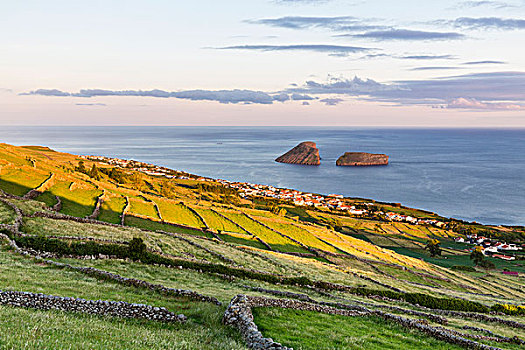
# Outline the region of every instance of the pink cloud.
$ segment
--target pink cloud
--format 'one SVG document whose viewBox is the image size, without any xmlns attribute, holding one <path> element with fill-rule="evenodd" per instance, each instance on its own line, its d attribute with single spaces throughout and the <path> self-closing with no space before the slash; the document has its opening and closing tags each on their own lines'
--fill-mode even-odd
<svg viewBox="0 0 525 350">
<path fill-rule="evenodd" d="M 525 110 L 525 106 L 520 104 L 500 102 L 484 102 L 477 100 L 473 98 L 466 98 L 460 97 L 452 100 L 448 103 L 447 108 L 456 109 L 466 109 L 489 110 L 510 110 L 508 111 L 517 110 Z"/>
</svg>

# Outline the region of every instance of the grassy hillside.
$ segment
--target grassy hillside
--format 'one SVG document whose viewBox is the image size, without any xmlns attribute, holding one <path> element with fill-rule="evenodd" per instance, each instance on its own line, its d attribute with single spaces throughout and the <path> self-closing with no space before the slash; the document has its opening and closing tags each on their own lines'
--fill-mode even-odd
<svg viewBox="0 0 525 350">
<path fill-rule="evenodd" d="M 261 306 L 253 308 L 255 322 L 262 334 L 295 349 L 383 349 L 388 348 L 455 349 L 461 346 L 381 316 L 381 312 L 420 322 L 443 332 L 502 349 L 518 349 L 525 338 L 525 316 L 517 311 L 525 298 L 524 272 L 521 260 L 506 262 L 494 259 L 495 269 L 474 268 L 470 271 L 451 267 L 473 265 L 465 246 L 454 242 L 452 238 L 464 235 L 465 225 L 442 228 L 353 217 L 279 203 L 280 211 L 258 200 L 242 199 L 217 182 L 200 180 L 190 174 L 169 179 L 106 163 L 92 161 L 41 147 L 17 147 L 0 144 L 0 187 L 6 194 L 0 194 L 0 231 L 3 235 L 0 240 L 0 290 L 25 291 L 67 297 L 121 301 L 160 306 L 189 317 L 185 324 L 97 316 L 76 312 L 26 309 L 0 304 L 3 335 L 0 339 L 0 347 L 43 349 L 76 347 L 93 349 L 114 348 L 246 349 L 248 345 L 237 330 L 220 322 L 228 304 L 237 295 L 301 301 L 311 306 L 329 305 L 337 310 L 366 308 L 364 315 L 350 316 L 328 314 L 319 308 L 314 311 Z M 158 287 L 188 290 L 219 299 L 221 306 L 163 292 Z M 472 229 L 520 237 L 523 228 L 495 228 L 474 224 Z M 424 247 L 429 239 L 440 239 L 443 250 L 442 257 L 431 257 Z M 383 208 L 393 208 L 423 217 L 439 217 L 433 214 L 387 204 L 377 204 Z M 105 277 L 102 272 L 142 281 L 133 284 Z M 13 207 L 21 210 L 21 226 L 16 228 L 17 213 Z M 42 193 L 22 198 L 36 187 Z M 503 274 L 503 269 L 518 272 L 518 276 Z M 475 312 L 479 317 L 465 316 L 462 311 Z M 56 267 L 55 263 L 70 264 L 72 268 Z M 94 214 L 98 220 L 78 220 Z M 99 195 L 101 199 L 99 213 L 95 209 Z M 12 249 L 15 243 L 23 250 Z M 18 332 L 8 332 L 16 326 Z"/>
</svg>

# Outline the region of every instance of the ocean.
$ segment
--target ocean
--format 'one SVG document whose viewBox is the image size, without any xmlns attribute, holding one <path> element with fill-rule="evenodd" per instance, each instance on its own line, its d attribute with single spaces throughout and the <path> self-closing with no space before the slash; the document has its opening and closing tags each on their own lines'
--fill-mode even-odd
<svg viewBox="0 0 525 350">
<path fill-rule="evenodd" d="M 56 150 L 78 154 L 100 155 L 138 160 L 210 177 L 264 184 L 326 194 L 335 193 L 387 202 L 399 202 L 408 206 L 429 210 L 445 216 L 488 224 L 525 225 L 525 130 L 481 129 L 387 129 L 296 127 L 1 127 L 0 141 L 16 145 L 46 145 Z M 276 163 L 274 159 L 302 141 L 313 141 L 317 143 L 322 160 L 321 166 L 305 166 Z M 390 155 L 390 165 L 377 167 L 336 167 L 335 160 L 346 151 L 360 151 Z"/>
</svg>

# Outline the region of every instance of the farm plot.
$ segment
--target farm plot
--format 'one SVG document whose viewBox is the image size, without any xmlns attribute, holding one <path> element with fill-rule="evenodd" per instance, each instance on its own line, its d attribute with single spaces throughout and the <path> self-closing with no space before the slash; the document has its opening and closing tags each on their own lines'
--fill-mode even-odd
<svg viewBox="0 0 525 350">
<path fill-rule="evenodd" d="M 6 192 L 14 195 L 21 196 L 25 195 L 30 190 L 41 184 L 50 175 L 47 173 L 40 173 L 40 172 L 28 167 L 24 167 L 20 169 L 3 169 L 0 173 L 0 188 Z"/>
<path fill-rule="evenodd" d="M 327 244 L 321 241 L 314 235 L 310 233 L 307 229 L 286 221 L 276 218 L 254 217 L 259 221 L 272 228 L 287 235 L 300 242 L 307 246 L 335 253 L 340 253 L 334 247 Z"/>
<path fill-rule="evenodd" d="M 89 215 L 93 212 L 98 196 L 103 192 L 83 182 L 81 183 L 66 181 L 55 181 L 55 183 L 47 192 L 51 193 L 51 195 L 60 197 L 62 201 L 62 208 L 60 212 L 69 215 L 79 217 L 85 217 Z"/>
<path fill-rule="evenodd" d="M 249 232 L 255 235 L 274 248 L 274 249 L 285 252 L 298 252 L 307 253 L 308 251 L 298 245 L 294 242 L 265 227 L 262 225 L 240 213 L 232 212 L 223 212 L 221 213 L 237 223 Z"/>
<path fill-rule="evenodd" d="M 183 204 L 159 198 L 154 199 L 158 206 L 160 210 L 162 217 L 164 221 L 178 224 L 198 228 L 202 228 L 205 226 L 198 216 L 189 209 Z"/>
<path fill-rule="evenodd" d="M 112 195 L 105 199 L 101 206 L 101 211 L 98 217 L 98 220 L 107 222 L 112 223 L 119 224 L 121 221 L 121 215 L 123 211 L 126 204 L 126 199 L 121 196 L 116 196 Z"/>
</svg>

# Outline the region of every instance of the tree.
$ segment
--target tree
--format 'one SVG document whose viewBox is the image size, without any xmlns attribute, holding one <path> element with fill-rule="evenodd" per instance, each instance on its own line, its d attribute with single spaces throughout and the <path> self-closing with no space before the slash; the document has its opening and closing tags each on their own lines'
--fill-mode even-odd
<svg viewBox="0 0 525 350">
<path fill-rule="evenodd" d="M 93 165 L 88 175 L 92 178 L 96 180 L 99 180 L 100 178 L 99 172 L 97 166 L 96 168 L 96 164 L 93 164 Z"/>
<path fill-rule="evenodd" d="M 474 263 L 476 266 L 480 266 L 484 260 L 485 258 L 485 257 L 482 251 L 482 247 L 478 246 L 477 245 L 470 255 L 470 259 L 474 261 Z"/>
<path fill-rule="evenodd" d="M 425 247 L 425 249 L 429 251 L 431 257 L 440 256 L 441 256 L 442 250 L 440 246 L 440 242 L 438 240 L 434 239 L 430 240 Z"/>
<path fill-rule="evenodd" d="M 84 173 L 87 173 L 87 169 L 86 169 L 84 161 L 79 161 L 78 166 L 76 169 L 78 172 Z"/>
<path fill-rule="evenodd" d="M 140 260 L 146 251 L 146 245 L 141 238 L 134 237 L 129 243 L 128 249 L 129 251 L 129 255 L 132 260 Z"/>
<path fill-rule="evenodd" d="M 480 267 L 484 268 L 485 269 L 493 269 L 495 268 L 495 264 L 492 262 L 486 259 L 480 263 Z"/>
</svg>

